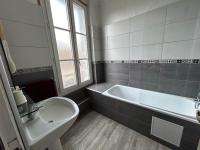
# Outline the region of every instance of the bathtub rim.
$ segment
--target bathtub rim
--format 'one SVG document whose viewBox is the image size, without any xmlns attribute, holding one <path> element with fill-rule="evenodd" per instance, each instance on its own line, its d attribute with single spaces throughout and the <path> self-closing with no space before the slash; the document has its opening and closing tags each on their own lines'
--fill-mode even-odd
<svg viewBox="0 0 200 150">
<path fill-rule="evenodd" d="M 106 90 L 107 91 L 102 92 L 101 94 L 105 96 L 119 100 L 123 102 L 129 103 L 130 104 L 137 105 L 137 106 L 152 110 L 153 111 L 154 111 L 165 114 L 165 115 L 169 115 L 173 117 L 177 117 L 177 118 L 185 120 L 200 125 L 200 123 L 196 118 L 195 116 L 195 118 L 187 116 L 177 113 L 169 111 L 159 108 L 143 104 L 143 103 L 131 101 L 126 99 L 115 96 L 108 93 L 108 91 L 117 86 L 120 86 L 125 87 L 138 89 L 142 90 L 147 91 L 158 93 L 170 95 L 174 95 L 172 94 L 163 93 L 155 91 L 154 91 L 138 88 L 128 86 L 117 84 L 114 85 Z M 195 101 L 192 98 L 186 97 L 175 95 L 173 96 L 175 96 L 188 99 L 188 100 Z"/>
</svg>

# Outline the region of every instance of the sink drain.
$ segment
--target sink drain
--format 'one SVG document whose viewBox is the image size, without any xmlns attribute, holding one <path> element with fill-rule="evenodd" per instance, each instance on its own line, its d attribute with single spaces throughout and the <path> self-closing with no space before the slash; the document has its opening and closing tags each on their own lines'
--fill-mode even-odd
<svg viewBox="0 0 200 150">
<path fill-rule="evenodd" d="M 49 121 L 47 122 L 49 123 L 53 123 L 55 121 L 51 120 Z"/>
</svg>

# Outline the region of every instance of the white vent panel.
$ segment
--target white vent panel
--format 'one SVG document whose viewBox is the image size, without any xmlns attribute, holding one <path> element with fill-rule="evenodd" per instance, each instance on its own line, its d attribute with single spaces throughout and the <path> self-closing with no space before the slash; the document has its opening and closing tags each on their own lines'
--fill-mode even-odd
<svg viewBox="0 0 200 150">
<path fill-rule="evenodd" d="M 151 132 L 152 135 L 161 139 L 167 142 L 179 147 L 180 145 L 181 140 L 182 136 L 182 134 L 184 127 L 168 121 L 155 117 L 152 117 Z"/>
</svg>

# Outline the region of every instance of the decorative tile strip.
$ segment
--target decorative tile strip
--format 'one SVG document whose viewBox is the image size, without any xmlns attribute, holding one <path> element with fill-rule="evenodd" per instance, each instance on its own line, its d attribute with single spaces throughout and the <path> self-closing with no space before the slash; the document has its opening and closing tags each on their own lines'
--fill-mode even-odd
<svg viewBox="0 0 200 150">
<path fill-rule="evenodd" d="M 179 64 L 200 64 L 200 59 L 167 59 L 165 60 L 120 60 L 104 61 L 98 61 L 95 63 L 164 63 Z"/>
<path fill-rule="evenodd" d="M 41 67 L 29 68 L 19 69 L 13 74 L 14 76 L 17 75 L 26 74 L 38 72 L 42 72 L 46 71 L 53 70 L 52 67 L 53 66 L 44 66 L 46 67 Z"/>
</svg>

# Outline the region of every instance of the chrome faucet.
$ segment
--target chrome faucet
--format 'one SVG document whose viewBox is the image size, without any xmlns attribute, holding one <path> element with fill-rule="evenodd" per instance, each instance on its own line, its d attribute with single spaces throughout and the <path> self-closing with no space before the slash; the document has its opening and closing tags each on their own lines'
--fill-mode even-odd
<svg viewBox="0 0 200 150">
<path fill-rule="evenodd" d="M 34 118 L 34 113 L 40 110 L 43 106 L 38 107 L 28 95 L 26 94 L 25 96 L 27 100 L 27 108 L 26 113 L 22 114 L 21 117 L 22 118 L 26 116 L 27 116 L 28 120 L 33 120 Z"/>
<path fill-rule="evenodd" d="M 198 109 L 200 105 L 200 92 L 196 95 L 198 96 L 194 99 L 195 103 L 195 109 Z"/>
</svg>

